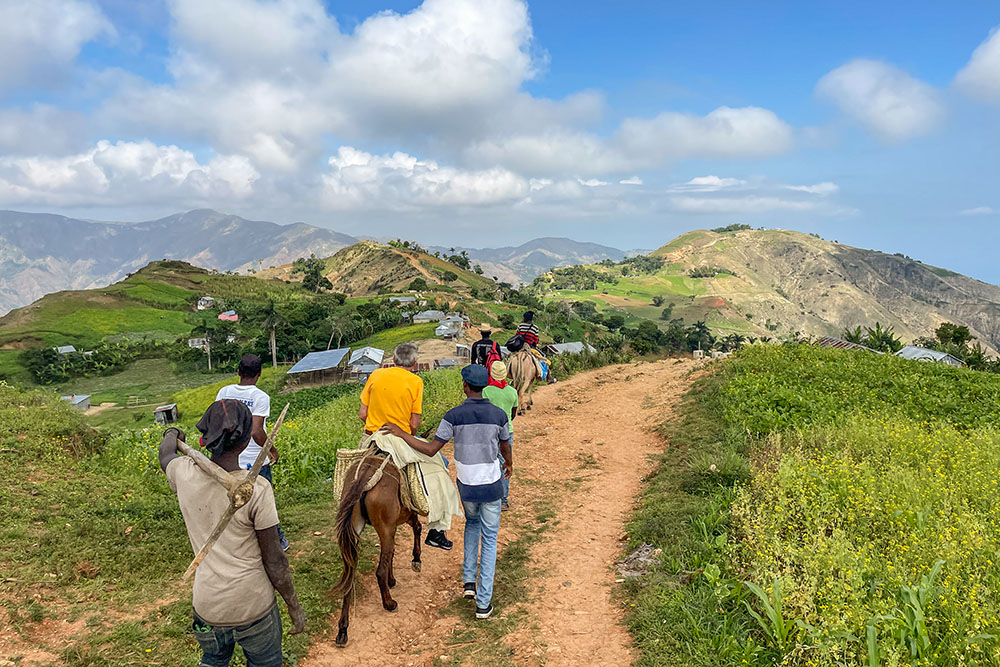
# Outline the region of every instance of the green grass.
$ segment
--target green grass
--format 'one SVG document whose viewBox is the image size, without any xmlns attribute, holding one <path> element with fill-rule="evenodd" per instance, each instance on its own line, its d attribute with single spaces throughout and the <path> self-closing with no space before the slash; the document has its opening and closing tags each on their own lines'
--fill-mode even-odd
<svg viewBox="0 0 1000 667">
<path fill-rule="evenodd" d="M 397 327 L 377 333 L 360 341 L 353 342 L 349 344 L 345 343 L 344 346 L 353 349 L 369 346 L 384 350 L 388 357 L 397 345 L 406 342 L 414 342 L 434 338 L 435 323 L 427 323 Z"/>
<path fill-rule="evenodd" d="M 884 356 L 803 346 L 751 346 L 696 386 L 679 408 L 679 417 L 665 427 L 672 444 L 651 480 L 628 533 L 633 546 L 646 541 L 664 549 L 660 567 L 627 588 L 634 607 L 628 621 L 642 652 L 640 664 L 732 665 L 996 664 L 1000 656 L 1000 578 L 992 545 L 1000 541 L 1000 516 L 994 508 L 1000 469 L 1000 436 L 994 428 L 1000 411 L 1000 377 Z M 760 597 L 774 594 L 778 580 L 784 597 L 771 621 Z M 926 627 L 907 623 L 915 615 L 926 614 Z M 938 560 L 944 563 L 935 579 L 930 574 Z"/>
</svg>

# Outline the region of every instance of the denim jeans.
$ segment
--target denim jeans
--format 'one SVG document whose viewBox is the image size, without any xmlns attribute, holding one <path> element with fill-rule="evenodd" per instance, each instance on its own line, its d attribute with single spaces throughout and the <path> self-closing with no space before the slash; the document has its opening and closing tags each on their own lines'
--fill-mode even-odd
<svg viewBox="0 0 1000 667">
<path fill-rule="evenodd" d="M 237 643 L 241 646 L 246 657 L 247 667 L 282 667 L 282 627 L 279 609 L 276 603 L 267 614 L 247 626 L 239 627 L 211 627 L 195 615 L 193 624 L 195 636 L 204 652 L 199 667 L 228 667 Z"/>
<path fill-rule="evenodd" d="M 259 472 L 259 476 L 265 479 L 273 485 L 272 473 L 270 464 L 262 466 Z M 280 524 L 277 526 L 279 542 L 284 541 L 285 536 Z"/>
<path fill-rule="evenodd" d="M 501 500 L 489 502 L 462 502 L 466 518 L 464 538 L 463 583 L 476 582 L 476 608 L 486 608 L 491 603 L 495 572 L 497 552 L 497 543 L 501 514 Z"/>
<path fill-rule="evenodd" d="M 509 494 L 510 480 L 504 476 L 502 480 L 503 492 L 503 502 L 506 503 L 509 498 Z M 499 457 L 502 471 L 505 463 L 502 453 Z M 512 441 L 511 443 L 511 450 L 512 448 Z"/>
</svg>

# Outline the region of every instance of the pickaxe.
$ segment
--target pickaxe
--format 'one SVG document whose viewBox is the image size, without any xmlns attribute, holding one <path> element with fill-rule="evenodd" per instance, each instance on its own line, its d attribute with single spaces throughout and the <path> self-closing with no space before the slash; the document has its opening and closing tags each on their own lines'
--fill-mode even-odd
<svg viewBox="0 0 1000 667">
<path fill-rule="evenodd" d="M 227 489 L 230 503 L 229 507 L 221 517 L 208 539 L 193 559 L 183 576 L 184 581 L 188 581 L 211 550 L 218 539 L 224 531 L 237 510 L 244 506 L 252 498 L 255 482 L 261 468 L 271 449 L 289 407 L 287 402 L 279 417 L 275 422 L 253 465 L 242 480 L 222 469 L 201 452 L 193 449 L 181 440 L 177 441 L 178 451 L 191 458 L 199 467 Z"/>
</svg>

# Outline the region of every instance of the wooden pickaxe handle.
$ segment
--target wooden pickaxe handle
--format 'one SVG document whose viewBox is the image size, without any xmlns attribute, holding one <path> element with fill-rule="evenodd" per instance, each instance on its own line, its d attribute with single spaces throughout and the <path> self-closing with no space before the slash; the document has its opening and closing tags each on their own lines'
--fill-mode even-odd
<svg viewBox="0 0 1000 667">
<path fill-rule="evenodd" d="M 209 464 L 228 479 L 222 484 L 227 488 L 230 501 L 230 505 L 226 511 L 220 518 L 208 539 L 197 553 L 182 577 L 183 581 L 188 581 L 207 556 L 228 525 L 237 510 L 247 503 L 252 497 L 254 484 L 264 461 L 274 442 L 289 407 L 287 402 L 279 417 L 274 424 L 252 467 L 242 481 L 233 477 L 209 461 Z M 186 454 L 190 456 L 187 451 L 181 450 Z M 195 454 L 201 453 L 190 450 Z M 193 457 L 197 463 L 197 457 Z M 213 473 L 213 477 L 219 477 Z M 178 442 L 179 448 L 182 443 Z M 236 483 L 231 486 L 230 482 Z M 188 450 L 191 448 L 185 445 Z"/>
</svg>

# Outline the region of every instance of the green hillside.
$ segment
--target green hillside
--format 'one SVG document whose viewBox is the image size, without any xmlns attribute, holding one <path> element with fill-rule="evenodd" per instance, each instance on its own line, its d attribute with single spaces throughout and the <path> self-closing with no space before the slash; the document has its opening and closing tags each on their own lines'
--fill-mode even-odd
<svg viewBox="0 0 1000 667">
<path fill-rule="evenodd" d="M 900 255 L 856 248 L 788 230 L 755 230 L 737 225 L 714 231 L 698 230 L 682 235 L 644 257 L 554 270 L 537 278 L 532 287 L 547 300 L 591 300 L 599 311 L 655 321 L 663 328 L 674 317 L 689 323 L 702 320 L 720 333 L 733 332 L 755 336 L 840 335 L 844 330 L 880 322 L 907 340 L 930 335 L 944 320 L 969 327 L 976 339 L 990 350 L 1000 349 L 1000 288 Z"/>
</svg>

